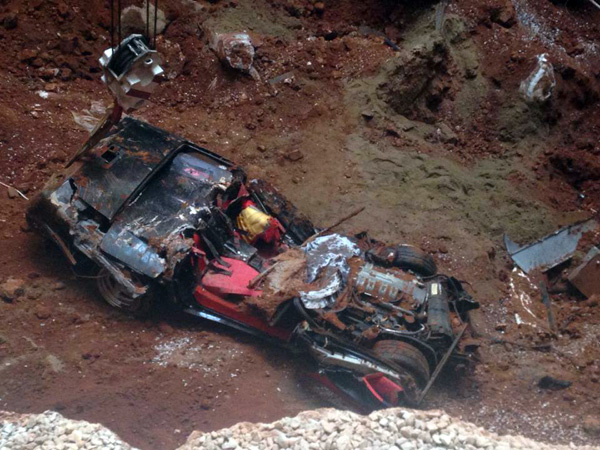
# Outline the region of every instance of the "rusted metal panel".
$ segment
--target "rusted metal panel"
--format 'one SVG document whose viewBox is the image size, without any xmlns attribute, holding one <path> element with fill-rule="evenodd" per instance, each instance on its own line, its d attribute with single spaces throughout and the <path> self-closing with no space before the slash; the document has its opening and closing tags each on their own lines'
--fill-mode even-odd
<svg viewBox="0 0 600 450">
<path fill-rule="evenodd" d="M 597 247 L 593 247 L 588 253 L 583 261 L 568 277 L 570 283 L 574 285 L 578 290 L 586 296 L 590 297 L 595 294 L 600 296 L 600 249 Z"/>
<path fill-rule="evenodd" d="M 115 133 L 104 139 L 89 155 L 90 160 L 85 164 L 73 175 L 72 179 L 77 187 L 79 197 L 108 219 L 111 220 L 125 202 L 161 164 L 167 156 L 181 146 L 184 141 L 177 137 L 147 124 L 130 118 L 125 118 L 120 122 Z"/>
</svg>

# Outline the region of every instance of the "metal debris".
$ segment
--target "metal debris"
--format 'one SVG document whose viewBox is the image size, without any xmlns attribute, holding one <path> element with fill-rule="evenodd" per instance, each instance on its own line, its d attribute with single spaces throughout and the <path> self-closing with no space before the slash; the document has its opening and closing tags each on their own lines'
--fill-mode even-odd
<svg viewBox="0 0 600 450">
<path fill-rule="evenodd" d="M 595 294 L 600 295 L 600 248 L 594 246 L 588 253 L 581 264 L 571 272 L 568 278 L 569 282 L 573 285 L 583 294 L 587 297 L 590 297 Z"/>
<path fill-rule="evenodd" d="M 103 71 L 102 80 L 107 86 L 118 103 L 127 114 L 143 106 L 157 87 L 157 79 L 163 72 L 161 65 L 162 61 L 158 53 L 147 46 L 142 35 L 135 34 L 128 37 L 114 49 L 110 48 L 105 51 L 99 61 Z"/>
<path fill-rule="evenodd" d="M 309 309 L 321 308 L 332 305 L 335 301 L 334 295 L 345 286 L 350 270 L 348 259 L 354 256 L 358 256 L 361 252 L 357 245 L 346 237 L 338 234 L 333 234 L 326 236 L 318 237 L 304 246 L 307 260 L 307 283 L 313 283 L 319 276 L 323 281 L 320 289 L 308 292 L 301 292 L 300 296 L 305 306 Z"/>
<path fill-rule="evenodd" d="M 515 243 L 506 235 L 504 235 L 504 243 L 508 253 L 516 264 L 526 273 L 537 268 L 546 271 L 571 258 L 576 250 L 579 241 L 584 233 L 598 228 L 599 224 L 595 219 L 589 219 L 564 228 L 563 228 L 550 235 L 543 238 L 534 243 L 522 247 Z"/>
</svg>

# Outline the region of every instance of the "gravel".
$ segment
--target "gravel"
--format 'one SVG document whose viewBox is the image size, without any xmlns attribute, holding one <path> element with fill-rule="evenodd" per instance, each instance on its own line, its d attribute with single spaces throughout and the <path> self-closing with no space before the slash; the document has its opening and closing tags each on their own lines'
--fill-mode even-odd
<svg viewBox="0 0 600 450">
<path fill-rule="evenodd" d="M 246 422 L 237 424 L 230 428 L 208 433 L 193 432 L 180 450 L 254 449 L 331 450 L 374 449 L 402 450 L 487 449 L 503 450 L 516 449 L 554 450 L 565 449 L 600 449 L 599 447 L 589 447 L 561 446 L 544 444 L 519 436 L 498 436 L 472 424 L 451 418 L 442 411 L 420 411 L 401 408 L 396 408 L 373 412 L 368 416 L 357 415 L 351 412 L 331 409 L 323 409 L 304 412 L 293 418 L 285 418 L 270 424 L 253 424 Z"/>
<path fill-rule="evenodd" d="M 507 450 L 514 449 L 559 450 L 573 449 L 584 450 L 600 450 L 600 447 L 582 446 L 567 446 L 544 444 L 519 436 L 500 436 L 468 423 L 450 417 L 441 411 L 422 411 L 398 408 L 374 412 L 366 417 L 351 412 L 332 409 L 323 409 L 304 412 L 292 418 L 287 418 L 268 424 L 239 423 L 229 428 L 205 433 L 196 431 L 191 434 L 186 443 L 177 450 L 220 450 L 257 449 L 324 450 L 378 449 L 399 450 L 441 450 L 456 449 L 475 450 L 482 449 Z M 100 425 L 66 419 L 56 412 L 47 411 L 42 414 L 29 415 L 0 412 L 0 449 L 21 450 L 25 449 L 36 450 L 98 449 L 129 450 L 133 448 L 121 440 L 117 435 Z"/>
<path fill-rule="evenodd" d="M 120 439 L 116 434 L 99 424 L 93 424 L 83 421 L 77 421 L 66 419 L 57 412 L 47 411 L 41 414 L 19 414 L 0 412 L 0 449 L 7 450 L 71 450 L 95 449 L 118 450 L 135 450 L 131 446 Z"/>
</svg>

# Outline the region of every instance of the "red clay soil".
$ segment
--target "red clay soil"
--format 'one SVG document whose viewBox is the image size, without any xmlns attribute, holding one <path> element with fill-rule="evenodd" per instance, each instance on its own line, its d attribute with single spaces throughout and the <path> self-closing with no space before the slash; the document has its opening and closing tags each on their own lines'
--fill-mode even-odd
<svg viewBox="0 0 600 450">
<path fill-rule="evenodd" d="M 600 307 L 571 291 L 551 294 L 560 332 L 555 337 L 548 331 L 538 289 L 540 277 L 525 278 L 513 271 L 497 230 L 475 220 L 481 209 L 465 210 L 480 189 L 465 183 L 458 194 L 446 183 L 411 211 L 398 209 L 384 189 L 404 182 L 399 157 L 429 171 L 419 186 L 462 172 L 490 178 L 480 190 L 492 193 L 482 210 L 521 211 L 527 220 L 539 213 L 536 230 L 523 224 L 527 238 L 600 209 L 599 146 L 600 13 L 585 1 L 459 0 L 449 3 L 444 14 L 459 18 L 464 28 L 422 93 L 418 104 L 408 112 L 404 127 L 381 120 L 352 91 L 378 75 L 383 63 L 397 54 L 383 42 L 385 34 L 402 49 L 432 27 L 417 28 L 424 14 L 435 16 L 436 3 L 337 0 L 322 4 L 300 0 L 169 2 L 165 8 L 168 25 L 159 42 L 169 76 L 149 105 L 134 115 L 234 159 L 254 176 L 266 178 L 292 198 L 316 223 L 331 224 L 356 203 L 371 199 L 368 211 L 342 228 L 349 231 L 369 230 L 382 239 L 411 242 L 435 254 L 440 270 L 470 281 L 482 308 L 472 318 L 479 334 L 480 360 L 473 371 L 445 374 L 423 407 L 437 407 L 502 433 L 520 433 L 550 442 L 594 443 L 580 423 L 600 413 Z M 92 280 L 76 277 L 57 250 L 28 229 L 23 216 L 28 201 L 3 187 L 0 193 L 0 281 L 22 287 L 0 303 L 0 409 L 27 412 L 55 409 L 67 417 L 103 423 L 135 446 L 146 449 L 174 448 L 194 429 L 212 430 L 243 420 L 269 421 L 336 401 L 311 384 L 306 359 L 221 327 L 160 312 L 144 322 L 111 309 L 100 300 Z M 108 45 L 109 1 L 16 0 L 0 4 L 0 180 L 32 197 L 88 136 L 73 120 L 72 111 L 80 114 L 96 100 L 109 105 L 110 97 L 100 81 L 99 56 Z M 246 26 L 257 48 L 255 63 L 260 81 L 224 69 L 207 46 L 211 31 L 238 31 Z M 530 108 L 520 100 L 517 86 L 533 69 L 537 54 L 549 53 L 558 83 L 550 104 Z M 439 200 L 449 212 L 463 209 L 460 220 L 430 220 L 412 228 L 403 227 L 428 204 Z M 547 374 L 574 382 L 570 388 L 559 391 L 539 389 L 536 380 Z M 463 95 L 470 79 L 460 72 L 470 57 L 476 58 L 473 99 Z M 513 198 L 493 189 L 509 182 Z M 274 77 L 289 73 L 287 82 L 270 82 Z M 359 159 L 376 147 L 378 158 Z M 436 127 L 433 136 L 421 133 L 422 127 Z M 506 165 L 512 169 L 495 175 L 493 168 Z M 439 161 L 442 166 L 429 170 L 429 161 Z M 465 114 L 458 105 L 476 105 Z M 396 175 L 381 179 L 391 166 Z M 490 173 L 482 173 L 481 164 L 491 165 Z M 368 173 L 369 163 L 383 164 Z M 365 153 L 352 150 L 359 141 Z M 396 121 L 392 109 L 381 109 Z"/>
</svg>

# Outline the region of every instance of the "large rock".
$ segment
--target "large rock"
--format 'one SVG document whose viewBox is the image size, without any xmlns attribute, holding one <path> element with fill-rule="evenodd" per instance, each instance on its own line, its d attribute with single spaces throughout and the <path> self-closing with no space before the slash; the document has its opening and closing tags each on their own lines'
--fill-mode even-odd
<svg viewBox="0 0 600 450">
<path fill-rule="evenodd" d="M 146 2 L 141 7 L 135 6 L 130 6 L 124 9 L 121 13 L 122 38 L 124 38 L 131 34 L 146 34 Z M 156 34 L 159 35 L 163 32 L 167 24 L 165 13 L 160 9 L 157 10 L 156 29 Z M 150 38 L 154 37 L 154 21 L 155 16 L 154 3 L 151 1 L 149 11 L 149 22 Z"/>
</svg>

